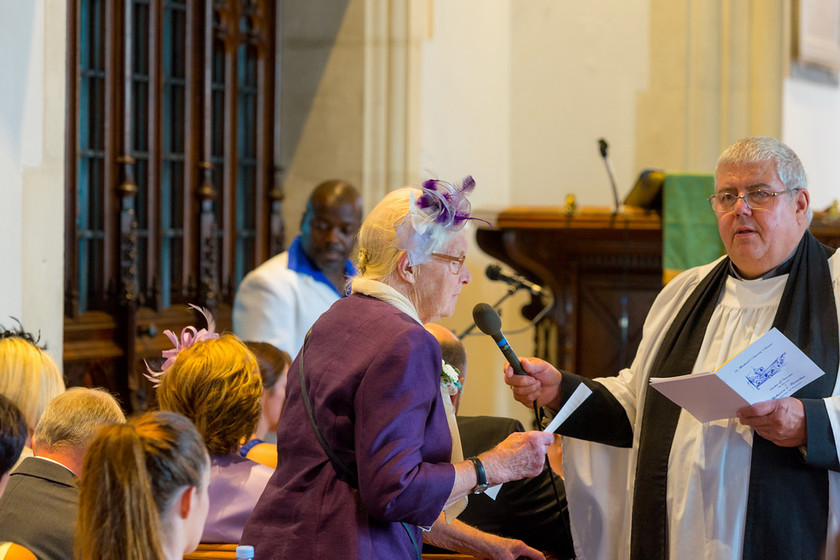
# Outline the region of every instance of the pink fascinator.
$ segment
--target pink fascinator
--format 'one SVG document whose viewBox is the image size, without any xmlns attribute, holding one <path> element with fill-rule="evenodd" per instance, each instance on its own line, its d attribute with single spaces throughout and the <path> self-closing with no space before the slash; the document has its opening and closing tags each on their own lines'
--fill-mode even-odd
<svg viewBox="0 0 840 560">
<path fill-rule="evenodd" d="M 395 246 L 407 252 L 410 264 L 417 265 L 428 259 L 433 249 L 447 232 L 455 232 L 461 230 L 468 220 L 482 220 L 470 217 L 471 206 L 467 196 L 475 189 L 475 180 L 468 175 L 459 186 L 440 180 L 428 180 L 423 183 L 421 195 L 417 198 L 412 194 L 409 205 L 409 214 L 395 226 L 397 231 Z"/>
<path fill-rule="evenodd" d="M 155 371 L 146 363 L 147 370 L 149 374 L 145 376 L 156 386 L 160 384 L 161 377 L 174 363 L 179 353 L 184 349 L 189 348 L 197 342 L 220 338 L 219 334 L 215 332 L 215 321 L 212 315 L 208 309 L 189 304 L 190 307 L 200 312 L 204 317 L 207 323 L 207 328 L 198 330 L 193 326 L 188 326 L 182 329 L 180 339 L 170 330 L 165 330 L 164 333 L 174 345 L 172 349 L 163 351 L 161 356 L 167 359 L 162 365 L 160 371 Z"/>
</svg>

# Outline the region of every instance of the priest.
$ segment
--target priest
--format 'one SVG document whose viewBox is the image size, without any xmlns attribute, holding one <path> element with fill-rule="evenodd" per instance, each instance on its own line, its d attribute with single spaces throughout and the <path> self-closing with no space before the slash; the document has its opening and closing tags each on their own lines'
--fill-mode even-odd
<svg viewBox="0 0 840 560">
<path fill-rule="evenodd" d="M 840 393 L 838 389 L 838 311 L 840 256 L 818 242 L 808 230 L 812 214 L 804 170 L 798 157 L 788 146 L 770 137 L 742 138 L 720 154 L 715 171 L 715 192 L 708 200 L 715 214 L 727 254 L 713 263 L 685 271 L 666 286 L 655 301 L 646 320 L 638 352 L 630 368 L 615 376 L 590 380 L 558 369 L 539 359 L 522 359 L 527 376 L 515 376 L 509 366 L 504 377 L 519 402 L 558 411 L 581 383 L 593 391 L 558 430 L 564 437 L 564 467 L 573 534 L 579 559 L 702 559 L 837 558 L 840 529 L 840 480 L 837 443 L 840 439 Z M 826 372 L 790 397 L 755 404 L 739 410 L 736 418 L 701 423 L 648 385 L 650 377 L 666 377 L 712 371 L 775 326 Z"/>
</svg>

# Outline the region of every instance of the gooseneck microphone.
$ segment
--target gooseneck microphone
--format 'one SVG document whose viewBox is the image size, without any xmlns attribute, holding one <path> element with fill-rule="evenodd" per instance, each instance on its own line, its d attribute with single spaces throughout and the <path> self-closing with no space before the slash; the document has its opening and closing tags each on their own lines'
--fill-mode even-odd
<svg viewBox="0 0 840 560">
<path fill-rule="evenodd" d="M 487 278 L 494 281 L 501 281 L 506 283 L 516 289 L 523 288 L 527 289 L 532 294 L 538 296 L 543 295 L 545 288 L 530 281 L 518 274 L 503 271 L 499 265 L 495 264 L 491 264 L 486 267 L 485 273 Z"/>
<path fill-rule="evenodd" d="M 501 330 L 501 320 L 495 309 L 487 303 L 477 303 L 473 309 L 473 317 L 476 325 L 482 332 L 492 337 L 503 354 L 512 367 L 516 375 L 526 375 L 516 354 L 511 347 Z"/>
<path fill-rule="evenodd" d="M 611 184 L 614 201 L 614 213 L 617 214 L 620 209 L 620 205 L 618 196 L 618 192 L 615 179 L 615 175 L 613 167 L 608 156 L 608 142 L 603 138 L 598 139 L 599 151 L 604 162 Z"/>
</svg>

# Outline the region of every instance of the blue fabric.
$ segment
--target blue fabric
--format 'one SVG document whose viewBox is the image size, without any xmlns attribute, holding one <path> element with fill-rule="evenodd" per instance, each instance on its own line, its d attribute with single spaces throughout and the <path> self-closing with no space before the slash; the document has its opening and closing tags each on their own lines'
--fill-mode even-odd
<svg viewBox="0 0 840 560">
<path fill-rule="evenodd" d="M 265 442 L 259 438 L 255 438 L 240 447 L 239 453 L 243 458 L 247 458 L 248 452 L 257 445 Z"/>
<path fill-rule="evenodd" d="M 307 275 L 328 286 L 340 297 L 344 297 L 348 293 L 340 293 L 314 262 L 313 263 L 304 252 L 301 241 L 301 236 L 296 236 L 288 250 L 288 269 L 293 270 L 297 273 Z M 345 277 L 351 277 L 356 274 L 356 270 L 351 261 L 347 260 L 345 264 Z"/>
</svg>

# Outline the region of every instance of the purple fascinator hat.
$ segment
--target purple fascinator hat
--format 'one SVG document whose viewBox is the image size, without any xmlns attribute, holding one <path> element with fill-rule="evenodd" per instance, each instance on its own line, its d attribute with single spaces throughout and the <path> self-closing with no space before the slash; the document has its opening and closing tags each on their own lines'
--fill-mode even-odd
<svg viewBox="0 0 840 560">
<path fill-rule="evenodd" d="M 160 371 L 154 371 L 146 362 L 146 367 L 149 374 L 144 376 L 151 381 L 155 387 L 161 383 L 161 376 L 174 364 L 179 353 L 183 350 L 189 348 L 196 343 L 201 341 L 220 338 L 219 334 L 215 332 L 215 321 L 212 315 L 208 309 L 189 304 L 190 307 L 200 312 L 204 317 L 207 323 L 207 328 L 203 328 L 199 331 L 193 326 L 188 326 L 182 329 L 180 339 L 170 330 L 165 330 L 164 333 L 170 340 L 173 344 L 174 348 L 162 352 L 162 357 L 167 359 L 162 365 Z"/>
<path fill-rule="evenodd" d="M 460 231 L 470 219 L 488 222 L 470 216 L 471 206 L 467 196 L 475 189 L 475 182 L 472 176 L 467 176 L 459 186 L 440 180 L 426 180 L 422 186 L 422 194 L 417 198 L 412 194 L 409 204 L 409 214 L 395 225 L 396 231 L 395 247 L 406 251 L 411 265 L 418 265 L 428 259 L 435 247 L 439 247 L 442 239 L 447 233 Z"/>
</svg>

